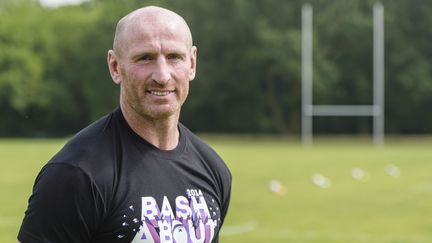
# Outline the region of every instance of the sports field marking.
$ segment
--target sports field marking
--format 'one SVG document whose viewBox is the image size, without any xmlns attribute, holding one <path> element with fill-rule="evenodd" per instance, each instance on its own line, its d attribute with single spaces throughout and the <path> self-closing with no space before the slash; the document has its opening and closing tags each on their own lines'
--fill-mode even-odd
<svg viewBox="0 0 432 243">
<path fill-rule="evenodd" d="M 223 236 L 227 236 L 240 234 L 254 231 L 257 227 L 257 222 L 255 221 L 251 221 L 240 225 L 226 226 L 224 226 L 221 230 L 220 235 Z"/>
<path fill-rule="evenodd" d="M 423 182 L 425 183 L 420 183 L 415 186 L 412 190 L 413 191 L 416 193 L 432 193 L 432 182 Z"/>
<path fill-rule="evenodd" d="M 331 232 L 326 232 L 310 230 L 304 231 L 295 231 L 287 229 L 261 229 L 254 233 L 254 237 L 268 239 L 270 235 L 273 240 L 282 240 L 291 242 L 292 241 L 300 241 L 314 242 L 318 243 L 323 241 L 330 242 L 336 241 L 341 242 L 388 242 L 430 242 L 431 238 L 427 235 L 419 234 L 411 233 L 413 234 L 403 233 L 372 233 L 359 233 L 355 234 L 345 233 L 337 231 Z"/>
</svg>

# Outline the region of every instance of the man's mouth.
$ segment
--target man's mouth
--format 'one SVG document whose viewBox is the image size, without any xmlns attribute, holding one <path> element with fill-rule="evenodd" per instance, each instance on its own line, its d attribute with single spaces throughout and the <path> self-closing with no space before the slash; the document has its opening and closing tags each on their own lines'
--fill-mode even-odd
<svg viewBox="0 0 432 243">
<path fill-rule="evenodd" d="M 166 96 L 172 93 L 174 93 L 174 91 L 149 91 L 152 95 L 159 96 Z"/>
</svg>

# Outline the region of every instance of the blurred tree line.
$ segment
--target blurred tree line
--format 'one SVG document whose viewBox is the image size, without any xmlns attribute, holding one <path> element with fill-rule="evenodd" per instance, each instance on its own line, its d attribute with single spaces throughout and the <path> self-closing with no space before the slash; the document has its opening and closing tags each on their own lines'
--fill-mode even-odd
<svg viewBox="0 0 432 243">
<path fill-rule="evenodd" d="M 198 71 L 196 79 L 191 83 L 191 92 L 180 119 L 193 130 L 202 132 L 269 133 L 296 134 L 300 132 L 301 88 L 301 7 L 304 0 L 200 0 L 154 1 L 132 0 L 93 0 L 78 6 L 44 8 L 35 0 L 1 0 L 0 5 L 0 136 L 59 136 L 74 133 L 118 105 L 118 87 L 111 81 L 106 64 L 106 52 L 111 48 L 116 23 L 121 16 L 138 7 L 151 4 L 167 7 L 181 14 L 189 22 L 198 50 Z M 432 0 L 388 0 L 383 2 L 385 12 L 386 90 L 386 133 L 423 133 L 432 131 L 432 27 Z M 374 0 L 311 0 L 314 12 L 314 104 L 372 104 L 372 7 Z M 315 117 L 314 129 L 318 132 L 339 132 L 362 133 L 371 132 L 372 118 L 339 118 Z"/>
</svg>

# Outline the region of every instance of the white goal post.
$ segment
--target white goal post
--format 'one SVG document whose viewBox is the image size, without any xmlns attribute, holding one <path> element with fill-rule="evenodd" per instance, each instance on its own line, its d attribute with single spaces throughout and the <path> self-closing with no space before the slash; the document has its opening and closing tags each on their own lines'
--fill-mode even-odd
<svg viewBox="0 0 432 243">
<path fill-rule="evenodd" d="M 373 117 L 373 140 L 376 145 L 382 145 L 384 142 L 384 9 L 381 3 L 378 2 L 373 5 L 373 105 L 313 105 L 313 12 L 312 7 L 309 3 L 302 6 L 302 75 L 302 101 L 302 119 L 301 121 L 302 139 L 303 145 L 312 144 L 313 138 L 313 116 L 369 116 Z"/>
</svg>

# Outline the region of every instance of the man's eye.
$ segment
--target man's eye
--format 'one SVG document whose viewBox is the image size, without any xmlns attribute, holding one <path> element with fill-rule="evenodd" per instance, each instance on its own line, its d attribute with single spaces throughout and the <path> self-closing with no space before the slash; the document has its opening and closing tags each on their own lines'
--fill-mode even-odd
<svg viewBox="0 0 432 243">
<path fill-rule="evenodd" d="M 167 59 L 172 60 L 182 60 L 183 58 L 181 55 L 177 54 L 168 54 L 167 57 Z"/>
<path fill-rule="evenodd" d="M 150 61 L 154 59 L 155 58 L 151 55 L 144 55 L 140 57 L 139 56 L 138 61 Z"/>
</svg>

